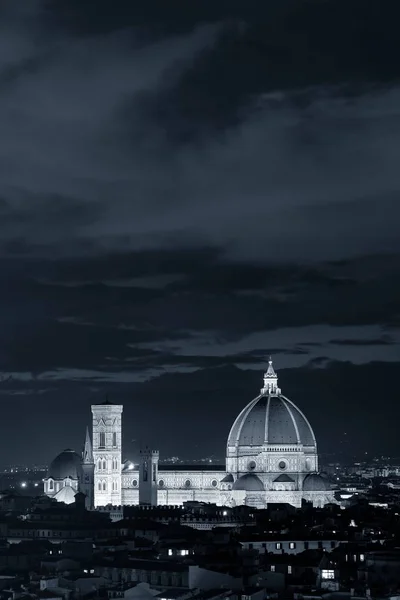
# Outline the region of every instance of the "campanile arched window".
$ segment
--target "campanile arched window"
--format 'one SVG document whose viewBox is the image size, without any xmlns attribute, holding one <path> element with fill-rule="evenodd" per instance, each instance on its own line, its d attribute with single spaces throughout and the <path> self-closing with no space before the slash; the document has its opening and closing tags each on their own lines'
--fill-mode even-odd
<svg viewBox="0 0 400 600">
<path fill-rule="evenodd" d="M 99 447 L 101 448 L 105 448 L 106 444 L 106 437 L 105 432 L 101 431 L 99 434 Z"/>
</svg>

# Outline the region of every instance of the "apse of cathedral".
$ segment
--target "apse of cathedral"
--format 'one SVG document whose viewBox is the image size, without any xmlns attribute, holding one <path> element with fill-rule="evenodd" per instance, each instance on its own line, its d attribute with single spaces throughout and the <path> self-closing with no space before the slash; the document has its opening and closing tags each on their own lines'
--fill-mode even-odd
<svg viewBox="0 0 400 600">
<path fill-rule="evenodd" d="M 186 501 L 208 502 L 223 506 L 248 505 L 263 509 L 270 503 L 287 503 L 300 508 L 303 499 L 312 502 L 315 507 L 335 502 L 328 481 L 318 473 L 317 443 L 311 425 L 298 407 L 280 392 L 277 375 L 270 359 L 260 393 L 244 407 L 232 425 L 227 441 L 225 466 L 204 465 L 194 466 L 159 465 L 159 452 L 147 448 L 140 451 L 139 467 L 134 466 L 130 461 L 122 462 L 122 420 L 123 406 L 106 401 L 92 406 L 92 437 L 87 430 L 83 451 L 81 455 L 70 449 L 62 451 L 51 463 L 44 484 L 45 494 L 61 502 L 72 503 L 77 492 L 85 494 L 87 508 L 94 508 L 109 505 L 181 505 Z"/>
</svg>

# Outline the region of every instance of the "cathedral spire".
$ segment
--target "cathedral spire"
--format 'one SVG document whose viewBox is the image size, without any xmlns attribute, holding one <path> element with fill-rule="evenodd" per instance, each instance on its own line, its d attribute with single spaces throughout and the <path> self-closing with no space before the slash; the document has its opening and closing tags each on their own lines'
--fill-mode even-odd
<svg viewBox="0 0 400 600">
<path fill-rule="evenodd" d="M 94 462 L 93 459 L 93 454 L 91 441 L 88 426 L 86 429 L 86 435 L 82 458 L 84 464 L 91 464 Z"/>
<path fill-rule="evenodd" d="M 267 394 L 280 395 L 281 391 L 278 387 L 278 378 L 276 373 L 273 367 L 272 359 L 270 356 L 269 358 L 267 371 L 264 374 L 264 386 L 261 390 L 261 394 Z"/>
</svg>

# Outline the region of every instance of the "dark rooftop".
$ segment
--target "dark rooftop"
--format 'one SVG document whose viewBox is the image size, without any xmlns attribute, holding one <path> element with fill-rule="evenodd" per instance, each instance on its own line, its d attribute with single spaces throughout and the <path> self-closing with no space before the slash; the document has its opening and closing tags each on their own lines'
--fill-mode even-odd
<svg viewBox="0 0 400 600">
<path fill-rule="evenodd" d="M 109 568 L 118 567 L 123 568 L 138 569 L 146 571 L 183 572 L 188 571 L 188 565 L 175 561 L 164 561 L 156 559 L 137 559 L 139 558 L 132 559 L 116 556 L 114 560 L 111 560 L 106 558 L 93 560 L 93 565 L 96 567 L 100 566 L 103 567 L 111 567 Z"/>
</svg>

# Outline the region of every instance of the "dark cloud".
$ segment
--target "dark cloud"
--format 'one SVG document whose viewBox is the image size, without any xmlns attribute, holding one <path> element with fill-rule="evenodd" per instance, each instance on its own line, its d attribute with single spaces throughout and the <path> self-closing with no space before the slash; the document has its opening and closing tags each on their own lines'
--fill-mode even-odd
<svg viewBox="0 0 400 600">
<path fill-rule="evenodd" d="M 118 369 L 122 378 L 141 379 L 159 375 L 165 364 L 167 371 L 179 368 L 201 368 L 226 364 L 256 365 L 262 370 L 267 356 L 272 353 L 287 366 L 301 365 L 323 353 L 338 360 L 345 344 L 348 359 L 358 362 L 368 362 L 377 350 L 388 360 L 394 360 L 398 351 L 398 310 L 400 261 L 370 258 L 339 265 L 322 264 L 317 267 L 295 265 L 262 267 L 225 262 L 217 253 L 172 251 L 163 253 L 145 252 L 114 256 L 50 261 L 33 260 L 29 265 L 22 259 L 4 260 L 2 266 L 5 309 L 3 313 L 2 365 L 5 372 L 52 372 L 59 369 L 58 377 L 75 378 L 91 376 L 118 379 Z"/>
<path fill-rule="evenodd" d="M 332 343 L 336 345 L 351 346 L 365 346 L 363 345 L 372 346 L 378 346 L 391 345 L 397 342 L 390 336 L 386 335 L 387 336 L 382 336 L 376 339 L 372 339 L 362 340 L 352 339 L 334 340 Z"/>
<path fill-rule="evenodd" d="M 337 258 L 355 254 L 398 250 L 397 236 L 399 175 L 393 150 L 399 143 L 398 88 L 365 88 L 349 101 L 347 91 L 325 87 L 358 74 L 372 83 L 374 62 L 355 51 L 351 35 L 356 25 L 361 46 L 366 43 L 376 10 L 370 6 L 362 8 L 365 20 L 356 20 L 342 4 L 284 3 L 282 9 L 259 10 L 238 12 L 238 6 L 227 12 L 209 7 L 192 14 L 172 8 L 169 26 L 157 34 L 157 18 L 122 4 L 115 6 L 112 19 L 104 19 L 105 5 L 93 17 L 91 4 L 60 8 L 53 3 L 32 5 L 28 16 L 6 3 L 11 15 L 5 15 L 1 72 L 12 73 L 1 99 L 1 196 L 4 200 L 1 237 L 5 251 L 27 242 L 31 253 L 83 253 L 100 250 L 212 244 L 234 257 L 265 261 L 316 257 Z M 332 29 L 322 35 L 328 24 L 337 23 L 345 16 L 340 46 Z M 213 117 L 212 107 L 233 118 L 221 129 Z M 133 24 L 146 22 L 149 33 L 144 38 Z M 386 53 L 376 50 L 376 59 L 382 67 Z M 182 130 L 185 143 L 177 142 L 172 134 Z M 185 135 L 185 127 L 198 127 L 196 134 Z M 385 78 L 395 77 L 393 60 Z M 78 32 L 68 26 L 78 21 L 83 20 Z M 179 11 L 181 26 L 171 27 Z M 232 27 L 232 14 L 242 26 Z M 353 226 L 354 213 L 359 221 L 356 231 Z"/>
<path fill-rule="evenodd" d="M 400 47 L 395 2 L 293 1 L 253 4 L 238 2 L 164 3 L 104 2 L 7 0 L 0 4 L 0 282 L 2 291 L 0 371 L 13 377 L 0 388 L 8 412 L 1 435 L 5 451 L 12 441 L 42 422 L 49 433 L 38 452 L 41 459 L 62 447 L 79 444 L 92 399 L 108 391 L 126 404 L 127 439 L 142 437 L 169 453 L 185 452 L 191 439 L 198 455 L 206 427 L 210 442 L 204 452 L 220 453 L 232 419 L 260 385 L 260 374 L 270 353 L 274 354 L 289 392 L 315 423 L 324 453 L 332 450 L 344 423 L 354 424 L 356 413 L 374 413 L 370 362 L 396 396 L 397 381 L 393 374 L 398 355 L 400 286 L 399 205 L 400 178 L 397 157 L 400 143 L 399 88 Z M 377 438 L 356 423 L 352 429 L 353 449 L 380 448 Z M 329 413 L 333 427 L 327 433 L 321 418 Z M 66 423 L 61 434 L 56 414 Z M 21 425 L 20 414 L 30 415 Z M 26 454 L 22 443 L 19 461 Z"/>
</svg>

